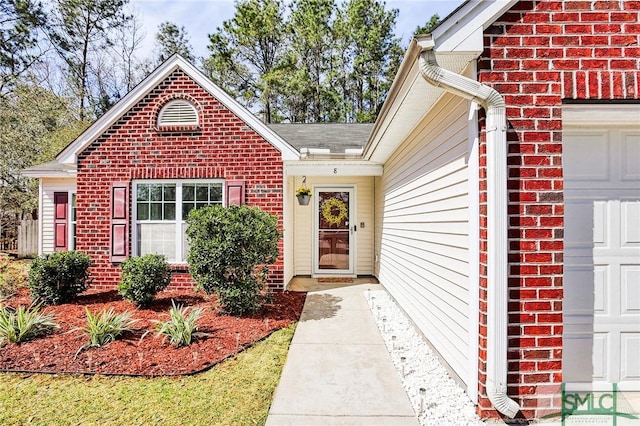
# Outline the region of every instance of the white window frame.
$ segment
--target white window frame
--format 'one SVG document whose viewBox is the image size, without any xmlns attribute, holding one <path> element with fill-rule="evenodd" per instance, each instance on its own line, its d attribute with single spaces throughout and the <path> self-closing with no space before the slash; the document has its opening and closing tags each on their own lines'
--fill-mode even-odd
<svg viewBox="0 0 640 426">
<path fill-rule="evenodd" d="M 183 248 L 183 235 L 182 230 L 186 222 L 185 218 L 182 217 L 182 203 L 183 185 L 188 184 L 221 184 L 222 188 L 222 200 L 221 205 L 226 206 L 226 198 L 225 183 L 224 179 L 141 179 L 132 181 L 131 201 L 132 205 L 132 216 L 131 220 L 132 230 L 131 236 L 132 244 L 132 256 L 140 256 L 137 238 L 140 224 L 147 223 L 165 223 L 169 221 L 149 220 L 137 220 L 137 191 L 138 185 L 167 184 L 175 184 L 176 188 L 176 206 L 175 219 L 170 222 L 175 222 L 175 238 L 176 244 L 174 257 L 166 260 L 172 264 L 182 264 L 186 263 L 186 258 L 182 258 Z"/>
<path fill-rule="evenodd" d="M 68 192 L 68 238 L 67 251 L 75 251 L 76 247 L 76 241 L 75 241 L 77 221 L 77 201 L 76 190 Z M 74 214 L 74 198 L 76 202 L 75 215 Z"/>
</svg>

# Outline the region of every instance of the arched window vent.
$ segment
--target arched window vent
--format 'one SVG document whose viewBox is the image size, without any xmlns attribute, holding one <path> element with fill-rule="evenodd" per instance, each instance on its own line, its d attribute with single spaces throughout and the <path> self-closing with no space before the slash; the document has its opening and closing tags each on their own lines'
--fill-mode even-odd
<svg viewBox="0 0 640 426">
<path fill-rule="evenodd" d="M 159 128 L 174 127 L 198 127 L 198 113 L 193 104 L 183 99 L 175 99 L 163 106 L 158 115 L 157 124 Z"/>
</svg>

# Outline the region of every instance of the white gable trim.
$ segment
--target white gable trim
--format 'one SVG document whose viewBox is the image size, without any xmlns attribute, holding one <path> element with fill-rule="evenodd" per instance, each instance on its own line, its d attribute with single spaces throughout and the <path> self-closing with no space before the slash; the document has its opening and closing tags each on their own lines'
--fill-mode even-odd
<svg viewBox="0 0 640 426">
<path fill-rule="evenodd" d="M 463 4 L 443 21 L 438 27 L 433 30 L 432 35 L 435 42 L 435 52 L 474 52 L 478 54 L 482 52 L 484 47 L 483 31 L 517 2 L 516 0 L 469 0 Z"/>
<path fill-rule="evenodd" d="M 97 120 L 74 141 L 58 154 L 57 159 L 60 163 L 76 164 L 77 155 L 99 137 L 123 115 L 133 107 L 155 87 L 177 69 L 180 69 L 218 100 L 226 107 L 281 152 L 283 160 L 294 160 L 299 158 L 299 152 L 270 129 L 249 111 L 232 98 L 205 76 L 195 67 L 179 55 L 173 55 L 146 78 L 102 116 Z"/>
</svg>

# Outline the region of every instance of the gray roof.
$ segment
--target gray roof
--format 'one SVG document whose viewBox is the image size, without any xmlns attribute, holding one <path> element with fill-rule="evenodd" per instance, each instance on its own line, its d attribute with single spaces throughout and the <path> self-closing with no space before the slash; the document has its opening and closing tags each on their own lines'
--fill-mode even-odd
<svg viewBox="0 0 640 426">
<path fill-rule="evenodd" d="M 269 124 L 268 126 L 287 142 L 299 151 L 303 148 L 318 149 L 329 149 L 331 153 L 344 153 L 346 149 L 363 149 L 373 128 L 373 123 L 313 123 L 309 124 L 305 123 L 288 123 L 286 124 Z"/>
<path fill-rule="evenodd" d="M 344 154 L 346 150 L 360 150 L 364 147 L 373 128 L 373 123 L 299 123 L 289 124 L 268 124 L 269 127 L 287 142 L 300 152 L 303 148 L 314 149 L 328 149 L 331 154 Z M 26 176 L 36 177 L 51 176 L 74 176 L 77 166 L 61 163 L 55 160 L 46 163 L 28 167 L 22 172 Z"/>
<path fill-rule="evenodd" d="M 60 163 L 55 160 L 46 163 L 35 165 L 27 168 L 23 171 L 23 175 L 28 176 L 35 177 L 55 175 L 65 176 L 67 175 L 71 176 L 75 173 L 76 169 L 75 163 L 74 165 Z"/>
</svg>

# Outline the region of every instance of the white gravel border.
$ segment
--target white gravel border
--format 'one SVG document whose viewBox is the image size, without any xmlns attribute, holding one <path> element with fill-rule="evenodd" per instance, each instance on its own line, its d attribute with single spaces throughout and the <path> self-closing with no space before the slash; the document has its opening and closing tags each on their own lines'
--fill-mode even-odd
<svg viewBox="0 0 640 426">
<path fill-rule="evenodd" d="M 448 372 L 409 320 L 386 291 L 382 290 L 368 291 L 364 293 L 389 352 L 421 425 L 482 425 L 486 424 L 476 415 L 474 405 L 461 387 L 449 376 Z"/>
</svg>

